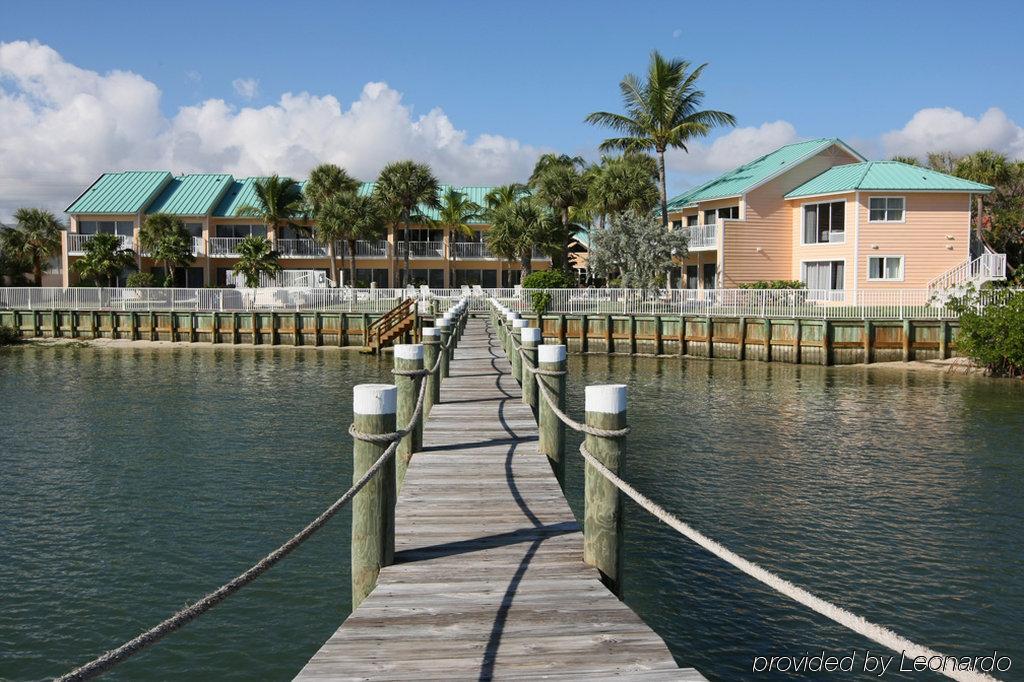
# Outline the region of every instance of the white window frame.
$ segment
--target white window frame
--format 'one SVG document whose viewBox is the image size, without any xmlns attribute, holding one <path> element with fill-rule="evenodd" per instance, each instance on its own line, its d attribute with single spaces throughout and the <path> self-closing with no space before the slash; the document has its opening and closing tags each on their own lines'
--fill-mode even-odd
<svg viewBox="0 0 1024 682">
<path fill-rule="evenodd" d="M 877 195 L 868 197 L 868 222 L 878 224 L 901 224 L 906 223 L 907 211 L 907 202 L 905 196 Z M 902 220 L 871 220 L 871 201 L 874 199 L 900 199 L 903 203 L 902 216 Z M 888 207 L 886 207 L 885 212 L 888 213 Z"/>
<path fill-rule="evenodd" d="M 840 199 L 824 200 L 805 202 L 800 204 L 800 221 L 799 226 L 801 246 L 826 246 L 832 244 L 845 244 L 846 228 L 846 220 L 848 205 L 848 200 L 844 198 Z M 835 203 L 844 203 L 844 228 L 843 233 L 844 237 L 843 241 L 833 241 L 821 242 L 823 241 L 809 242 L 805 242 L 805 211 L 807 206 L 829 204 Z"/>
<path fill-rule="evenodd" d="M 905 256 L 894 254 L 869 254 L 867 262 L 867 281 L 876 282 L 902 282 L 905 278 Z M 884 276 L 886 271 L 885 264 L 885 259 L 896 258 L 900 260 L 900 276 L 897 278 L 889 278 Z M 871 277 L 871 263 L 872 259 L 883 259 L 881 271 L 883 275 L 882 277 Z"/>
<path fill-rule="evenodd" d="M 800 281 L 806 285 L 806 265 L 812 263 L 831 262 L 843 262 L 843 280 L 841 289 L 832 289 L 832 291 L 837 291 L 846 292 L 845 285 L 845 281 L 848 265 L 847 258 L 831 258 L 826 256 L 803 259 L 800 262 Z"/>
</svg>

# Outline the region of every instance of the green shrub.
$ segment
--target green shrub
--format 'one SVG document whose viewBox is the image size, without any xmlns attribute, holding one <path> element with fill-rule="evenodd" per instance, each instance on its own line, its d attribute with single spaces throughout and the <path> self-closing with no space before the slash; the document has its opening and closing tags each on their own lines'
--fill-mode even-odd
<svg viewBox="0 0 1024 682">
<path fill-rule="evenodd" d="M 126 278 L 126 287 L 150 288 L 155 286 L 155 278 L 153 274 L 149 272 L 133 272 Z"/>
<path fill-rule="evenodd" d="M 1024 292 L 995 293 L 996 302 L 988 303 L 983 309 L 979 304 L 979 295 L 973 291 L 950 302 L 948 306 L 960 315 L 960 327 L 956 338 L 957 350 L 984 367 L 991 374 L 1003 376 L 1019 376 L 1024 374 Z"/>
<path fill-rule="evenodd" d="M 536 291 L 532 293 L 532 310 L 538 317 L 538 326 L 540 326 L 540 318 L 547 310 L 551 302 L 551 294 L 546 290 L 544 291 Z"/>
<path fill-rule="evenodd" d="M 551 269 L 534 272 L 523 278 L 522 283 L 523 288 L 530 289 L 547 289 L 574 288 L 577 282 L 570 276 L 560 270 Z"/>
<path fill-rule="evenodd" d="M 761 280 L 752 282 L 738 284 L 738 288 L 745 289 L 805 289 L 805 284 L 798 280 Z"/>
<path fill-rule="evenodd" d="M 21 337 L 18 330 L 13 327 L 5 325 L 0 325 L 0 346 L 12 345 L 21 342 Z"/>
</svg>

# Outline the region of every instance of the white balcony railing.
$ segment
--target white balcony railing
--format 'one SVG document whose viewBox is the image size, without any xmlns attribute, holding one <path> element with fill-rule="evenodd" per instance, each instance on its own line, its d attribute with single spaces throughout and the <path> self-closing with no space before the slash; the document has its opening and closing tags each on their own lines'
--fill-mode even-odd
<svg viewBox="0 0 1024 682">
<path fill-rule="evenodd" d="M 68 233 L 68 253 L 71 255 L 82 255 L 84 252 L 85 244 L 96 235 L 90 234 Z M 130 235 L 117 235 L 120 242 L 120 248 L 125 249 L 134 249 L 133 237 Z"/>
<path fill-rule="evenodd" d="M 444 246 L 443 242 L 422 241 L 413 241 L 408 243 L 408 250 L 411 258 L 444 258 Z M 406 243 L 403 241 L 396 243 L 396 256 L 404 259 L 406 251 Z"/>
<path fill-rule="evenodd" d="M 972 260 L 968 260 L 928 282 L 928 290 L 935 292 L 946 292 L 959 289 L 971 284 L 976 286 L 989 281 L 1006 279 L 1006 254 L 999 254 L 987 248 L 983 254 Z"/>
<path fill-rule="evenodd" d="M 717 247 L 717 224 L 706 224 L 702 225 L 690 226 L 687 228 L 688 248 L 690 250 L 713 249 Z"/>
<path fill-rule="evenodd" d="M 386 258 L 388 254 L 388 244 L 386 240 L 360 240 L 356 242 L 356 258 Z M 350 258 L 351 256 L 347 242 L 337 242 L 335 250 L 336 254 L 344 258 Z"/>
<path fill-rule="evenodd" d="M 210 256 L 216 257 L 229 256 L 239 256 L 237 249 L 239 243 L 245 238 L 243 237 L 214 237 L 209 239 L 209 246 Z"/>
<path fill-rule="evenodd" d="M 486 244 L 482 242 L 454 242 L 452 245 L 452 254 L 455 258 L 464 259 L 492 259 L 496 257 L 488 248 Z"/>
<path fill-rule="evenodd" d="M 192 247 L 192 254 L 196 256 L 205 255 L 205 243 L 203 238 L 199 237 L 191 237 Z"/>
<path fill-rule="evenodd" d="M 321 244 L 312 239 L 304 238 L 298 239 L 277 239 L 275 248 L 282 257 L 289 258 L 326 258 L 328 255 L 328 249 L 325 244 Z"/>
</svg>

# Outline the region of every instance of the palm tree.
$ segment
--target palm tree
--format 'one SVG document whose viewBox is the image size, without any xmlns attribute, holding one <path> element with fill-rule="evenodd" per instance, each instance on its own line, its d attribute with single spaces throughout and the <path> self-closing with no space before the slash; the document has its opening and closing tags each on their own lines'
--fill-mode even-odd
<svg viewBox="0 0 1024 682">
<path fill-rule="evenodd" d="M 486 237 L 488 247 L 496 254 L 510 261 L 519 260 L 522 278 L 532 273 L 532 250 L 535 244 L 550 244 L 560 231 L 560 224 L 548 207 L 535 197 L 524 196 L 492 208 L 489 214 L 492 225 Z"/>
<path fill-rule="evenodd" d="M 330 239 L 332 243 L 337 240 L 345 240 L 348 244 L 350 263 L 350 285 L 356 287 L 356 254 L 357 242 L 361 240 L 378 240 L 386 233 L 386 219 L 383 212 L 373 196 L 362 196 L 352 192 L 335 194 L 319 210 L 317 227 L 319 238 Z"/>
<path fill-rule="evenodd" d="M 653 158 L 645 154 L 628 153 L 618 157 L 603 157 L 600 165 L 591 166 L 586 173 L 589 183 L 587 208 L 589 213 L 597 219 L 599 228 L 603 228 L 607 216 L 629 210 L 641 213 L 652 210 L 659 202 L 657 165 Z"/>
<path fill-rule="evenodd" d="M 275 231 L 279 226 L 288 225 L 298 230 L 308 232 L 309 228 L 292 222 L 303 217 L 305 206 L 299 184 L 294 180 L 274 174 L 268 177 L 258 179 L 254 184 L 256 204 L 242 206 L 239 210 L 239 215 L 256 217 L 267 226 L 268 232 Z"/>
<path fill-rule="evenodd" d="M 955 175 L 962 178 L 989 185 L 997 188 L 1006 183 L 1011 177 L 1011 166 L 1005 156 L 991 150 L 983 150 L 963 157 L 955 162 Z M 976 200 L 975 233 L 980 244 L 987 245 L 984 238 L 984 231 L 983 194 L 979 193 L 975 195 Z"/>
<path fill-rule="evenodd" d="M 559 265 L 567 274 L 570 268 L 568 250 L 568 243 L 576 229 L 570 221 L 570 210 L 584 205 L 587 199 L 588 181 L 581 171 L 583 160 L 579 157 L 569 157 L 565 155 L 544 154 L 538 159 L 529 182 L 534 189 L 536 197 L 549 206 L 560 219 L 561 225 L 561 233 L 556 240 L 560 242 Z"/>
<path fill-rule="evenodd" d="M 917 157 L 905 155 L 895 155 L 890 158 L 890 161 L 895 162 L 902 163 L 908 165 L 917 166 L 921 166 L 920 160 Z"/>
<path fill-rule="evenodd" d="M 233 269 L 233 275 L 243 277 L 248 288 L 254 288 L 259 287 L 261 276 L 265 274 L 269 277 L 275 276 L 283 270 L 278 262 L 279 254 L 273 247 L 270 241 L 265 237 L 253 235 L 244 238 L 239 242 L 237 248 L 239 259 Z"/>
<path fill-rule="evenodd" d="M 389 163 L 382 169 L 374 189 L 374 194 L 385 213 L 393 217 L 393 221 L 402 225 L 405 245 L 402 286 L 408 283 L 410 268 L 410 256 L 409 241 L 410 222 L 420 206 L 436 209 L 441 208 L 438 198 L 439 184 L 428 165 L 408 160 Z"/>
<path fill-rule="evenodd" d="M 356 195 L 361 183 L 349 175 L 346 170 L 334 164 L 325 163 L 317 166 L 312 170 L 303 190 L 308 210 L 315 222 L 314 237 L 317 241 L 326 245 L 330 263 L 331 279 L 337 287 L 339 283 L 338 272 L 336 260 L 335 243 L 344 233 L 344 226 L 334 222 L 326 227 L 322 221 L 325 206 L 340 196 Z"/>
<path fill-rule="evenodd" d="M 98 233 L 84 243 L 83 256 L 74 262 L 74 267 L 82 278 L 94 282 L 106 280 L 108 286 L 113 287 L 116 283 L 116 277 L 125 270 L 135 265 L 135 252 L 131 249 L 122 249 L 119 237 L 111 233 Z"/>
<path fill-rule="evenodd" d="M 469 199 L 465 193 L 457 191 L 453 188 L 448 188 L 441 198 L 439 212 L 439 217 L 436 223 L 441 226 L 449 229 L 448 238 L 448 248 L 452 261 L 456 260 L 457 256 L 454 246 L 454 238 L 457 234 L 463 236 L 474 236 L 474 230 L 470 227 L 469 222 L 480 218 L 483 209 L 480 205 Z"/>
<path fill-rule="evenodd" d="M 529 192 L 528 186 L 520 183 L 513 183 L 494 187 L 484 197 L 486 208 L 483 215 L 488 216 L 489 212 L 505 204 L 513 202 Z"/>
<path fill-rule="evenodd" d="M 44 264 L 61 251 L 61 232 L 64 226 L 50 211 L 36 208 L 19 208 L 14 215 L 16 228 L 3 230 L 3 248 L 8 257 L 15 262 L 22 262 L 32 269 L 34 286 L 42 286 L 42 276 Z"/>
<path fill-rule="evenodd" d="M 0 278 L 6 276 L 10 277 L 12 285 L 19 286 L 25 282 L 24 273 L 31 269 L 31 264 L 25 257 L 25 232 L 17 229 L 0 224 Z"/>
<path fill-rule="evenodd" d="M 585 120 L 592 124 L 608 127 L 621 133 L 621 137 L 606 139 L 601 146 L 602 151 L 618 149 L 637 152 L 648 152 L 652 149 L 657 153 L 662 220 L 664 226 L 668 225 L 665 161 L 665 151 L 670 148 L 679 148 L 686 152 L 688 140 L 707 136 L 714 127 L 722 125 L 735 125 L 735 116 L 721 111 L 700 109 L 706 93 L 697 88 L 697 82 L 708 64 L 702 64 L 691 70 L 690 62 L 678 59 L 667 60 L 655 50 L 650 57 L 646 81 L 641 81 L 635 74 L 627 74 L 619 84 L 626 113 L 593 112 Z"/>
<path fill-rule="evenodd" d="M 140 249 L 154 259 L 163 263 L 165 277 L 164 286 L 173 286 L 176 267 L 187 267 L 194 261 L 191 237 L 183 223 L 178 217 L 164 213 L 155 213 L 147 217 L 140 229 L 139 237 Z"/>
</svg>

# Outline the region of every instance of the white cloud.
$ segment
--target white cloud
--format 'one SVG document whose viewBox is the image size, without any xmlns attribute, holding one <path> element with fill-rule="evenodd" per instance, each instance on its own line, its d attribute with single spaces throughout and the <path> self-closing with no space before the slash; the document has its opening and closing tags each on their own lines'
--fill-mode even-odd
<svg viewBox="0 0 1024 682">
<path fill-rule="evenodd" d="M 241 97 L 246 100 L 253 100 L 259 93 L 259 83 L 258 79 L 252 78 L 240 78 L 232 80 L 232 86 L 235 92 Z"/>
<path fill-rule="evenodd" d="M 979 118 L 968 116 L 953 108 L 928 108 L 919 110 L 903 128 L 882 135 L 882 144 L 887 156 L 900 154 L 922 157 L 930 151 L 950 151 L 957 154 L 971 153 L 980 149 L 993 149 L 1014 158 L 1024 158 L 1024 129 L 1009 118 L 1001 109 L 993 107 L 984 112 Z"/>
<path fill-rule="evenodd" d="M 677 39 L 681 36 L 683 32 L 682 29 L 676 28 L 678 29 L 673 30 L 672 35 L 673 39 Z"/>
<path fill-rule="evenodd" d="M 135 73 L 118 71 L 101 74 L 68 63 L 54 49 L 36 42 L 0 42 L 0 221 L 11 215 L 17 206 L 40 205 L 61 211 L 102 172 L 130 168 L 166 169 L 175 172 L 229 172 L 240 176 L 276 172 L 303 178 L 314 164 L 325 161 L 337 162 L 358 177 L 372 179 L 386 162 L 409 157 L 430 164 L 441 181 L 456 184 L 492 184 L 526 179 L 541 149 L 501 135 L 483 134 L 473 138 L 455 125 L 440 107 L 415 117 L 398 92 L 383 83 L 367 83 L 356 100 L 345 107 L 335 96 L 285 92 L 274 105 L 238 108 L 220 99 L 211 99 L 181 108 L 169 118 L 160 112 L 160 88 Z"/>
<path fill-rule="evenodd" d="M 713 140 L 710 144 L 698 141 L 688 144 L 689 153 L 679 150 L 672 150 L 666 153 L 666 165 L 669 169 L 691 177 L 712 175 L 723 172 L 754 159 L 779 147 L 796 141 L 800 139 L 793 125 L 786 121 L 780 120 L 772 122 L 767 122 L 757 127 L 745 127 L 733 129 Z"/>
</svg>

